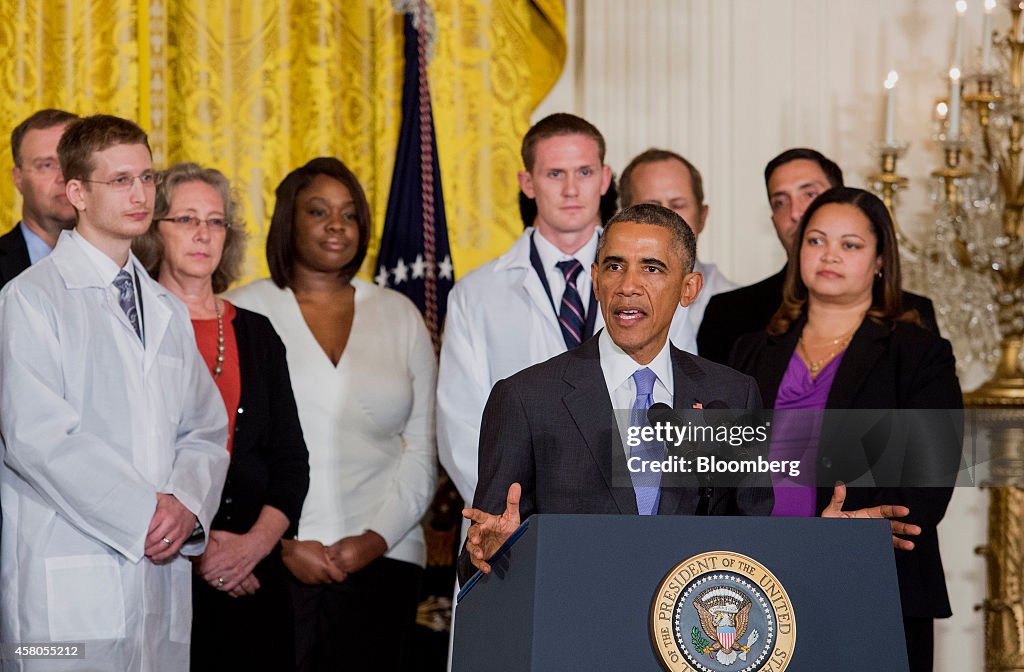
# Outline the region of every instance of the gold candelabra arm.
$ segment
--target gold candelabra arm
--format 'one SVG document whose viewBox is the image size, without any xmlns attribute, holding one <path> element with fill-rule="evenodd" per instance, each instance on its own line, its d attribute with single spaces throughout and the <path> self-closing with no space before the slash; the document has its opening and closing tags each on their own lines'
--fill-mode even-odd
<svg viewBox="0 0 1024 672">
<path fill-rule="evenodd" d="M 944 184 L 946 199 L 953 213 L 957 213 L 959 208 L 959 186 L 957 181 L 974 175 L 969 168 L 962 166 L 962 142 L 950 140 L 945 143 L 944 153 L 945 159 L 943 167 L 932 172 L 932 176 L 942 178 Z"/>
<path fill-rule="evenodd" d="M 983 73 L 977 76 L 978 89 L 976 93 L 963 95 L 963 100 L 968 104 L 974 107 L 978 118 L 981 135 L 985 162 L 991 162 L 994 157 L 994 149 L 989 129 L 991 114 L 994 104 L 1002 100 L 1002 96 L 994 92 L 993 85 L 993 77 L 991 73 Z"/>
<path fill-rule="evenodd" d="M 905 152 L 908 147 L 907 143 L 899 144 L 893 144 L 883 143 L 877 146 L 880 157 L 880 167 L 879 172 L 869 175 L 868 180 L 880 193 L 882 199 L 895 223 L 896 219 L 896 214 L 894 210 L 894 200 L 896 192 L 906 188 L 910 181 L 904 176 L 897 174 L 897 161 Z"/>
<path fill-rule="evenodd" d="M 960 201 L 960 182 L 974 174 L 970 169 L 962 165 L 962 154 L 963 142 L 958 140 L 947 140 L 945 144 L 945 162 L 943 167 L 933 172 L 932 176 L 942 178 L 945 190 L 945 196 L 951 212 L 954 217 L 963 217 L 963 210 Z M 957 234 L 955 245 L 955 253 L 957 261 L 962 267 L 977 270 L 975 261 L 970 254 L 964 240 Z"/>
<path fill-rule="evenodd" d="M 1011 52 L 1010 67 L 1010 85 L 1015 91 L 1020 88 L 1022 80 L 1022 55 L 1024 55 L 1024 42 L 1017 39 L 1020 34 L 1022 15 L 1021 2 L 1012 0 L 1008 3 L 1011 16 L 1011 27 L 1004 44 L 1009 47 Z"/>
</svg>

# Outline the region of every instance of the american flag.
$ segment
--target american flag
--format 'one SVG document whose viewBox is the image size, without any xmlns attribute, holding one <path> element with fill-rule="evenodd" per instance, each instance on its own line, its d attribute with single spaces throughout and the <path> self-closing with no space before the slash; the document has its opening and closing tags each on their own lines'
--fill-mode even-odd
<svg viewBox="0 0 1024 672">
<path fill-rule="evenodd" d="M 402 101 L 402 121 L 386 215 L 374 278 L 376 284 L 403 292 L 420 308 L 434 342 L 435 352 L 439 350 L 440 327 L 443 323 L 448 293 L 455 282 L 448 239 L 443 195 L 427 75 L 428 9 L 425 0 L 419 0 L 414 13 L 404 14 L 405 61 Z"/>
</svg>

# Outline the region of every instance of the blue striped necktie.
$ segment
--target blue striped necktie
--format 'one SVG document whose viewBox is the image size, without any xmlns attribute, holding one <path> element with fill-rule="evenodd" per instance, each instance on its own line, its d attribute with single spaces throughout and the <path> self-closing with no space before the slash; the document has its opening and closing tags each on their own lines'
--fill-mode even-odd
<svg viewBox="0 0 1024 672">
<path fill-rule="evenodd" d="M 660 489 L 661 473 L 646 469 L 631 474 L 636 497 L 638 511 L 639 515 L 653 515 L 657 513 L 660 497 Z M 657 375 L 645 366 L 632 374 L 636 387 L 636 397 L 632 409 L 630 422 L 633 427 L 644 427 L 648 425 L 647 412 L 653 404 L 653 391 Z M 640 458 L 645 465 L 651 461 L 660 461 L 664 459 L 664 446 L 657 442 L 642 442 L 638 445 L 630 448 L 630 457 Z"/>
<path fill-rule="evenodd" d="M 584 308 L 581 297 L 576 286 L 576 279 L 582 270 L 582 264 L 576 259 L 563 260 L 555 264 L 565 277 L 565 288 L 559 308 L 559 321 L 562 333 L 567 349 L 573 349 L 581 343 L 585 323 Z"/>
</svg>

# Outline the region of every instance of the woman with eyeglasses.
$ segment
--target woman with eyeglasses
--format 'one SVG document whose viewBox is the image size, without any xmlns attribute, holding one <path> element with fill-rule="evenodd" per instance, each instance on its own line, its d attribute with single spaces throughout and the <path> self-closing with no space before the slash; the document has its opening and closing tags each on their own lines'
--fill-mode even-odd
<svg viewBox="0 0 1024 672">
<path fill-rule="evenodd" d="M 218 296 L 236 277 L 244 252 L 246 234 L 235 216 L 237 210 L 227 178 L 217 170 L 181 162 L 158 174 L 154 216 L 150 229 L 132 245 L 135 253 L 155 279 L 181 300 L 188 309 L 200 351 L 223 398 L 229 420 L 228 444 L 231 460 L 218 511 L 209 531 L 206 550 L 193 564 L 193 617 L 191 670 L 261 669 L 294 670 L 294 622 L 281 553 L 281 539 L 294 536 L 309 482 L 308 456 L 295 404 L 283 344 L 266 317 L 236 307 Z"/>
</svg>

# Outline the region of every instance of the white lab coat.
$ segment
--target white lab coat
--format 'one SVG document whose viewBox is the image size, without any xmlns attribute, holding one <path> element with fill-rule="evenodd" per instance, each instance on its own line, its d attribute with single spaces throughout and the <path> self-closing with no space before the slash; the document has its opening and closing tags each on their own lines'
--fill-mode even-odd
<svg viewBox="0 0 1024 672">
<path fill-rule="evenodd" d="M 693 355 L 697 355 L 696 337 L 708 302 L 713 295 L 734 289 L 739 285 L 725 277 L 723 273 L 717 269 L 716 265 L 696 260 L 694 270 L 701 273 L 703 277 L 703 287 L 695 300 L 685 309 L 681 307 L 677 308 L 670 331 L 670 341 L 677 347 Z"/>
<path fill-rule="evenodd" d="M 460 279 L 449 294 L 438 380 L 437 404 L 438 457 L 468 506 L 472 502 L 477 480 L 479 431 L 484 406 L 494 383 L 534 364 L 542 362 L 565 351 L 565 344 L 549 298 L 530 262 L 530 236 L 533 229 L 528 227 L 506 253 Z M 670 341 L 681 349 L 696 355 L 696 334 L 709 296 L 736 286 L 712 266 L 698 261 L 694 269 L 705 274 L 705 287 L 689 308 L 678 307 L 670 331 Z M 605 326 L 599 311 L 595 324 L 595 333 Z"/>
<path fill-rule="evenodd" d="M 146 347 L 142 346 L 102 275 L 84 253 L 85 240 L 63 233 L 52 255 L 25 271 L 0 294 L 0 430 L 5 448 L 0 466 L 0 504 L 3 514 L 0 554 L 0 642 L 84 642 L 85 661 L 5 660 L 3 670 L 77 669 L 131 671 L 188 670 L 191 621 L 191 567 L 182 555 L 159 567 L 144 557 L 145 536 L 156 506 L 156 492 L 173 493 L 209 530 L 228 467 L 225 408 L 198 352 L 184 305 L 151 279 L 133 257 L 141 287 Z M 201 553 L 205 541 L 182 549 L 187 554 Z"/>
<path fill-rule="evenodd" d="M 472 502 L 477 479 L 477 455 L 480 425 L 484 406 L 494 383 L 519 371 L 564 352 L 566 348 L 550 299 L 530 261 L 530 235 L 534 229 L 528 227 L 506 253 L 461 278 L 449 293 L 439 369 L 437 397 L 437 429 L 439 458 L 467 505 Z M 599 313 L 596 317 L 595 332 L 604 326 L 603 318 Z"/>
</svg>

